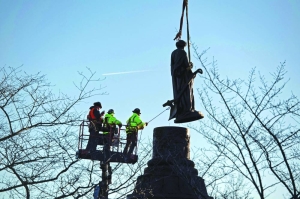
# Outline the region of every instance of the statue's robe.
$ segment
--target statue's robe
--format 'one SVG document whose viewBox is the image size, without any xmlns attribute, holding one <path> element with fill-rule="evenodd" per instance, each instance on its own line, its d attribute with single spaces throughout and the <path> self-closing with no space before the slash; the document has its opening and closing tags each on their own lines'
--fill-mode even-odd
<svg viewBox="0 0 300 199">
<path fill-rule="evenodd" d="M 193 75 L 191 69 L 187 69 L 189 68 L 189 62 L 187 57 L 187 53 L 183 49 L 177 48 L 179 49 L 174 50 L 171 55 L 171 70 L 173 89 L 173 94 L 175 101 L 179 96 L 177 103 L 175 102 L 177 104 L 177 112 L 175 116 L 187 114 L 192 111 L 194 111 L 194 104 L 193 85 L 193 81 L 192 77 Z M 184 88 L 184 91 L 180 97 L 180 93 Z"/>
</svg>

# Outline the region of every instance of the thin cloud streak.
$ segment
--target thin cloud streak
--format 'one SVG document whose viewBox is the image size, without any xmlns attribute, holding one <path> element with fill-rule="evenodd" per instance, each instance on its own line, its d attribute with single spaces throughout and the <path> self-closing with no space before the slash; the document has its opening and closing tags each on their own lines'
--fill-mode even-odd
<svg viewBox="0 0 300 199">
<path fill-rule="evenodd" d="M 101 74 L 105 76 L 114 75 L 126 74 L 135 73 L 148 72 L 153 70 L 141 70 L 139 71 L 133 71 L 121 72 L 109 73 Z"/>
</svg>

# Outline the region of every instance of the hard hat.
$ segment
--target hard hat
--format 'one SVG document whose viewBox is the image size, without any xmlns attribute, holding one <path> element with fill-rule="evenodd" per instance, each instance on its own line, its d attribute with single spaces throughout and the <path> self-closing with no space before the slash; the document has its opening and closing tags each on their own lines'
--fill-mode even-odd
<svg viewBox="0 0 300 199">
<path fill-rule="evenodd" d="M 140 109 L 139 108 L 135 108 L 132 112 L 139 114 L 141 114 Z"/>
<path fill-rule="evenodd" d="M 113 109 L 109 109 L 108 112 L 108 114 L 112 114 L 113 113 L 114 115 L 114 110 Z"/>
<path fill-rule="evenodd" d="M 98 107 L 102 108 L 102 106 L 100 102 L 96 102 L 95 101 L 94 106 L 98 106 Z"/>
</svg>

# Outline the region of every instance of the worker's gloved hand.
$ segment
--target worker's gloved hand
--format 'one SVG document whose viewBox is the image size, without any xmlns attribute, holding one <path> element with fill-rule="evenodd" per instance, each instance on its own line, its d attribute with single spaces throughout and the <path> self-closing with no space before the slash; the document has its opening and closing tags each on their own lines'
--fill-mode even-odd
<svg viewBox="0 0 300 199">
<path fill-rule="evenodd" d="M 148 124 L 148 122 L 145 122 L 145 126 L 149 125 Z"/>
<path fill-rule="evenodd" d="M 101 114 L 102 117 L 105 113 L 105 111 L 103 111 L 99 114 Z"/>
</svg>

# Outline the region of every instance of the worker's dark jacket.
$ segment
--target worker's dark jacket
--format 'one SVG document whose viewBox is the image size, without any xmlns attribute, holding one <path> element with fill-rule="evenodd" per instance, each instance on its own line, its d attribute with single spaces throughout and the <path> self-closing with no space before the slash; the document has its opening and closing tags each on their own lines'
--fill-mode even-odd
<svg viewBox="0 0 300 199">
<path fill-rule="evenodd" d="M 88 118 L 90 122 L 89 129 L 90 130 L 100 131 L 102 127 L 103 119 L 101 116 L 101 115 L 99 111 L 96 107 L 91 107 L 89 113 Z"/>
</svg>

